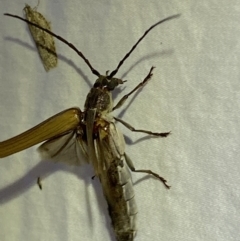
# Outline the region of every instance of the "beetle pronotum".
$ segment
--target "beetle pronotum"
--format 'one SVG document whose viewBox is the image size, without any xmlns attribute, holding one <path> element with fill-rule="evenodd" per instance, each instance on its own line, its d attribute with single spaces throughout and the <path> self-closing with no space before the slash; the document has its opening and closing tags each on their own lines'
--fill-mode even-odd
<svg viewBox="0 0 240 241">
<path fill-rule="evenodd" d="M 38 148 L 46 157 L 54 160 L 57 157 L 62 155 L 69 146 L 73 139 L 75 144 L 81 147 L 81 151 L 86 157 L 87 161 L 93 165 L 96 176 L 100 179 L 108 205 L 108 209 L 112 222 L 117 241 L 132 241 L 136 234 L 136 220 L 137 211 L 130 171 L 151 174 L 157 178 L 164 184 L 166 188 L 171 188 L 167 184 L 165 179 L 156 173 L 149 170 L 136 170 L 131 160 L 125 152 L 125 145 L 124 138 L 120 131 L 116 128 L 115 121 L 119 122 L 132 131 L 139 132 L 160 137 L 167 137 L 170 132 L 160 133 L 136 129 L 124 121 L 111 115 L 110 112 L 122 106 L 128 97 L 138 89 L 144 86 L 150 79 L 154 68 L 152 67 L 146 77 L 131 91 L 127 94 L 123 96 L 117 104 L 113 107 L 111 92 L 120 84 L 125 83 L 122 80 L 114 77 L 124 62 L 142 40 L 153 28 L 162 23 L 171 19 L 179 17 L 179 14 L 171 16 L 160 21 L 150 27 L 139 39 L 129 52 L 125 55 L 116 68 L 110 74 L 100 75 L 98 71 L 94 69 L 86 57 L 72 44 L 54 33 L 18 16 L 10 14 L 5 15 L 20 19 L 50 34 L 66 44 L 75 51 L 76 51 L 89 67 L 94 75 L 98 77 L 95 83 L 87 96 L 83 112 L 78 108 L 71 108 L 60 113 L 50 118 L 29 130 L 15 137 L 0 143 L 0 157 L 4 157 L 23 150 L 41 142 L 46 141 Z"/>
</svg>

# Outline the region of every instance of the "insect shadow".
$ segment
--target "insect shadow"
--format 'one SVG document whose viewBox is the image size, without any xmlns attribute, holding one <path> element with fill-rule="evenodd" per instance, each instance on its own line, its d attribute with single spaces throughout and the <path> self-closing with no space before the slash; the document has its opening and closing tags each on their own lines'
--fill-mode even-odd
<svg viewBox="0 0 240 241">
<path fill-rule="evenodd" d="M 64 62 L 75 70 L 87 84 L 89 87 L 90 89 L 92 86 L 92 81 L 90 81 L 88 77 L 87 77 L 79 66 L 80 65 L 77 65 L 70 59 L 61 54 L 58 53 L 58 59 Z M 35 52 L 37 52 L 36 47 L 34 45 L 30 45 L 30 44 L 17 38 L 9 37 L 5 37 L 4 40 L 9 41 L 10 41 L 24 47 L 25 48 Z"/>
<path fill-rule="evenodd" d="M 32 188 L 36 188 L 39 189 L 39 193 L 44 191 L 44 186 L 49 186 L 47 178 L 55 173 L 60 172 L 65 172 L 70 173 L 74 175 L 79 179 L 81 184 L 85 189 L 84 193 L 79 193 L 80 197 L 85 196 L 86 202 L 86 206 L 84 207 L 87 211 L 86 218 L 84 215 L 83 219 L 88 220 L 89 225 L 93 227 L 94 226 L 93 217 L 94 219 L 93 211 L 90 204 L 90 198 L 88 188 L 91 185 L 94 189 L 94 191 L 98 208 L 105 218 L 105 224 L 110 236 L 112 240 L 116 240 L 114 234 L 111 228 L 111 221 L 107 209 L 107 204 L 103 195 L 102 190 L 102 186 L 97 178 L 92 179 L 91 177 L 95 174 L 92 166 L 88 164 L 78 167 L 74 166 L 70 166 L 63 163 L 56 163 L 45 161 L 41 161 L 37 164 L 25 174 L 20 178 L 14 181 L 10 184 L 4 188 L 0 189 L 0 206 L 10 201 L 15 199 Z M 42 190 L 40 190 L 37 182 L 39 177 L 41 177 Z M 56 185 L 61 185 L 59 184 L 53 184 Z"/>
<path fill-rule="evenodd" d="M 128 135 L 124 134 L 123 133 L 125 141 L 127 145 L 134 145 L 143 141 L 146 141 L 153 138 L 158 138 L 155 136 L 146 135 L 144 136 L 139 138 L 135 141 L 132 140 Z M 171 135 L 171 132 L 170 133 Z"/>
<path fill-rule="evenodd" d="M 144 61 L 156 58 L 160 56 L 169 55 L 173 53 L 173 51 L 171 50 L 166 50 L 164 51 L 154 52 L 150 54 L 148 54 L 142 57 L 129 67 L 122 75 L 120 79 L 124 79 L 134 68 Z M 91 89 L 93 84 L 92 82 L 84 73 L 84 71 L 79 67 L 80 65 L 79 64 L 75 64 L 72 60 L 63 55 L 58 53 L 58 59 L 62 61 L 74 69 L 78 75 L 76 76 L 80 76 L 87 84 L 90 90 L 90 87 Z M 4 40 L 6 41 L 10 41 L 34 52 L 37 52 L 36 48 L 34 45 L 30 45 L 30 44 L 17 38 L 9 37 L 5 37 Z M 112 94 L 113 94 L 113 98 L 116 99 L 120 93 L 121 95 L 124 89 L 125 91 L 126 85 L 124 85 L 123 88 L 119 88 L 114 90 Z M 118 116 L 119 118 L 123 116 L 125 112 L 132 102 L 132 100 L 123 110 L 121 115 Z M 140 88 L 139 91 L 137 91 L 135 95 L 140 91 Z"/>
<path fill-rule="evenodd" d="M 151 54 L 146 55 L 141 58 L 131 66 L 130 67 L 122 76 L 121 79 L 124 79 L 127 74 L 134 69 L 137 65 L 146 60 L 148 60 L 154 58 L 158 58 L 156 57 L 167 55 L 167 56 L 172 54 L 173 52 L 174 51 L 170 49 L 168 50 L 167 50 L 159 52 L 155 52 Z M 121 120 L 125 113 L 134 101 L 137 96 L 143 91 L 143 88 L 139 88 L 133 95 L 131 98 L 131 100 L 126 104 L 125 104 L 124 108 L 122 108 L 121 112 L 117 115 L 118 119 L 119 117 Z M 119 93 L 123 91 L 118 89 Z M 113 91 L 113 94 L 114 98 L 116 97 Z M 150 135 L 149 137 L 151 137 Z"/>
<path fill-rule="evenodd" d="M 170 50 L 158 51 L 156 53 L 156 51 L 152 53 L 150 53 L 140 58 L 140 59 L 130 66 L 128 70 L 124 72 L 124 73 L 121 77 L 121 79 L 124 79 L 126 75 L 130 72 L 137 66 L 141 63 L 147 60 L 149 61 L 151 59 L 158 58 L 165 55 L 169 55 L 173 54 L 173 50 L 172 49 L 168 49 Z"/>
</svg>

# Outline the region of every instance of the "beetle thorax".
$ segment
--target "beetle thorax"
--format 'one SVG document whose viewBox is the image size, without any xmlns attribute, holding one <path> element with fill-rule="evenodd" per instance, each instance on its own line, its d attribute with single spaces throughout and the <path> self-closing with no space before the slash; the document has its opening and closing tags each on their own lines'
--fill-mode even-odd
<svg viewBox="0 0 240 241">
<path fill-rule="evenodd" d="M 107 113 L 111 112 L 113 107 L 111 91 L 115 89 L 118 85 L 123 83 L 124 82 L 120 79 L 114 78 L 110 78 L 106 75 L 107 76 L 100 75 L 98 79 L 96 81 L 93 87 L 87 96 L 84 108 L 86 109 L 84 110 L 91 109 L 97 109 L 97 113 L 98 112 L 104 113 L 103 112 Z"/>
<path fill-rule="evenodd" d="M 110 92 L 106 89 L 99 88 L 95 88 L 93 87 L 88 94 L 85 103 L 85 107 L 84 105 L 85 110 L 92 109 L 96 109 L 98 113 L 101 112 L 111 112 L 112 108 L 113 108 L 112 101 L 112 97 L 111 92 Z"/>
</svg>

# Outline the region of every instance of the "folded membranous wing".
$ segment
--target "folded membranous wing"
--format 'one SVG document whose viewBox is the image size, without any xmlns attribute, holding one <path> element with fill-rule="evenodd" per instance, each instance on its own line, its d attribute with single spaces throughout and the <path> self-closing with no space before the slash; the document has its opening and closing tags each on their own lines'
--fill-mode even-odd
<svg viewBox="0 0 240 241">
<path fill-rule="evenodd" d="M 78 166 L 87 163 L 87 149 L 86 145 L 82 139 L 79 135 L 76 130 L 75 130 L 53 138 L 49 140 L 44 143 L 38 148 L 38 152 L 39 152 L 42 160 L 47 160 L 55 162 L 61 162 L 65 163 L 69 165 L 74 165 Z"/>
</svg>

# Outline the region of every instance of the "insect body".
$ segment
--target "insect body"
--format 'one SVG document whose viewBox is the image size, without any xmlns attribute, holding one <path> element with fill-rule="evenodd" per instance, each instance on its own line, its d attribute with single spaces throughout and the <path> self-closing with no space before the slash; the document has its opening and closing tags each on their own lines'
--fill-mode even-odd
<svg viewBox="0 0 240 241">
<path fill-rule="evenodd" d="M 134 89 L 120 99 L 116 106 L 113 106 L 111 91 L 124 82 L 120 79 L 114 77 L 120 67 L 140 42 L 152 28 L 165 21 L 178 17 L 180 15 L 174 15 L 160 21 L 149 28 L 119 63 L 116 69 L 109 74 L 104 75 L 100 75 L 98 71 L 94 69 L 84 55 L 71 44 L 59 36 L 28 21 L 27 22 L 49 33 L 68 45 L 78 53 L 84 60 L 92 71 L 98 78 L 87 96 L 83 111 L 77 108 L 68 109 L 54 116 L 28 131 L 10 139 L 0 143 L 0 158 L 22 150 L 41 142 L 47 141 L 40 146 L 39 150 L 44 156 L 54 160 L 57 157 L 62 155 L 73 138 L 80 147 L 87 158 L 87 161 L 93 165 L 96 176 L 100 179 L 108 205 L 108 210 L 112 220 L 112 224 L 118 241 L 132 241 L 136 233 L 136 221 L 137 209 L 134 197 L 133 185 L 131 178 L 130 170 L 134 172 L 141 172 L 151 174 L 160 180 L 169 189 L 165 179 L 150 170 L 136 170 L 131 160 L 125 152 L 125 145 L 124 138 L 120 131 L 116 128 L 115 121 L 118 121 L 132 131 L 139 132 L 161 137 L 167 137 L 170 132 L 162 133 L 157 133 L 145 130 L 139 130 L 134 128 L 124 121 L 112 116 L 111 112 L 116 109 L 121 107 L 128 97 L 149 81 L 152 75 L 153 67 L 150 70 L 148 74 L 141 83 L 137 85 Z M 5 14 L 25 21 L 27 21 L 15 15 Z M 58 141 L 64 139 L 61 145 L 55 145 Z"/>
<path fill-rule="evenodd" d="M 46 71 L 48 71 L 53 68 L 57 66 L 57 57 L 54 40 L 52 36 L 48 34 L 44 31 L 37 28 L 29 24 L 29 29 L 34 40 L 44 67 Z M 26 4 L 25 8 L 22 10 L 24 10 L 26 19 L 41 26 L 42 27 L 51 30 L 50 24 L 42 14 L 33 9 L 28 5 Z"/>
<path fill-rule="evenodd" d="M 108 100 L 108 98 L 105 94 L 108 87 L 104 83 L 104 85 L 92 89 L 86 103 L 88 107 L 86 114 L 87 140 L 89 157 L 93 162 L 95 172 L 102 184 L 103 191 L 107 201 L 109 213 L 111 217 L 113 227 L 118 241 L 129 240 L 133 240 L 136 230 L 135 223 L 135 219 L 137 212 L 131 178 L 124 156 L 124 141 L 123 136 L 116 127 L 114 119 L 111 115 L 108 114 L 109 110 L 112 110 L 112 105 L 106 102 L 106 115 L 101 107 L 105 105 L 104 103 L 99 105 L 101 111 L 95 109 L 98 104 L 92 102 L 91 92 L 99 91 L 102 92 L 97 94 L 96 102 L 100 101 L 102 93 Z M 88 105 L 90 101 L 93 105 L 92 108 Z"/>
</svg>

